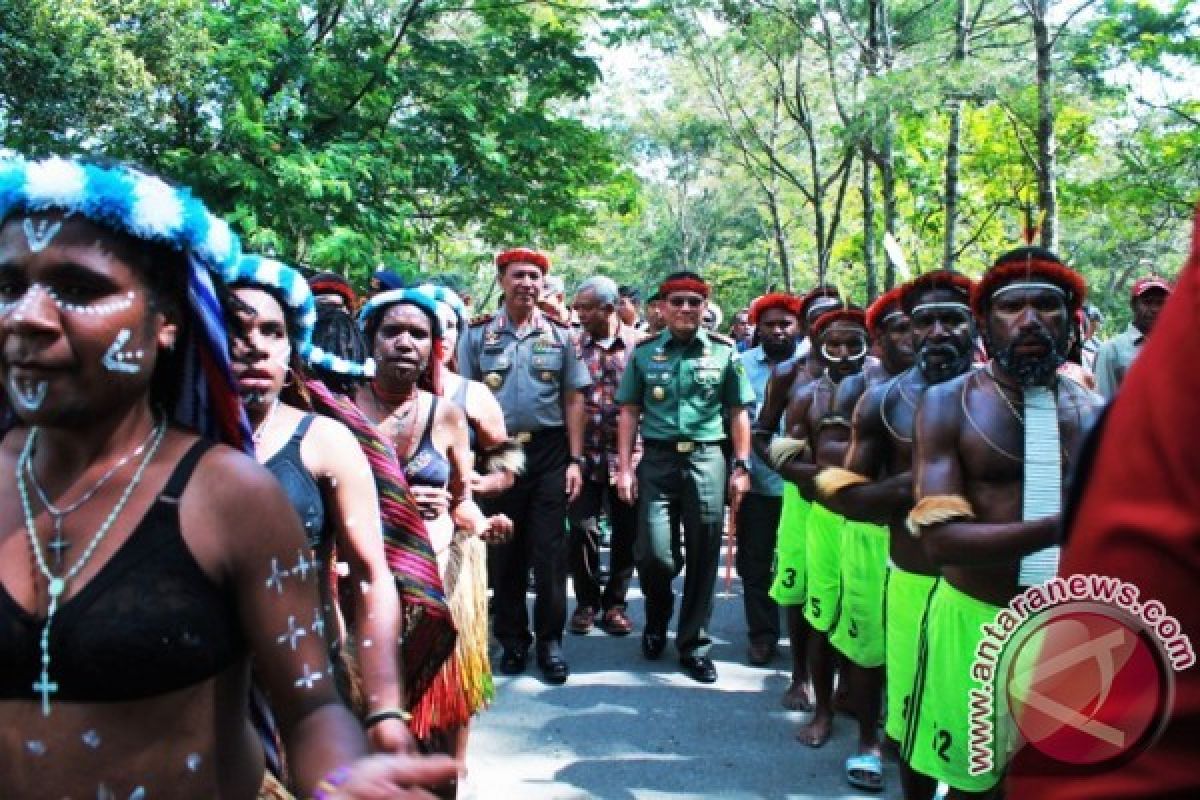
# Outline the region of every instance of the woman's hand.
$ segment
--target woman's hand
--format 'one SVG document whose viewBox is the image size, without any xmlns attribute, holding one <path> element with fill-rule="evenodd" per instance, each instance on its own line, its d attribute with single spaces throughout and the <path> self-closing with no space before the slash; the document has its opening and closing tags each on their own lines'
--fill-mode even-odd
<svg viewBox="0 0 1200 800">
<path fill-rule="evenodd" d="M 449 513 L 452 500 L 451 492 L 443 488 L 412 485 L 410 489 L 417 504 L 422 518 L 426 520 L 432 520 Z"/>
<path fill-rule="evenodd" d="M 468 481 L 472 494 L 477 496 L 490 497 L 503 493 L 512 487 L 515 482 L 515 475 L 507 470 L 500 470 L 486 474 L 472 473 Z"/>
<path fill-rule="evenodd" d="M 447 784 L 457 779 L 461 770 L 461 764 L 446 755 L 407 755 L 376 755 L 360 759 L 349 765 L 348 774 L 331 792 L 327 790 L 324 796 L 330 800 L 431 800 L 435 796 L 427 790 Z"/>
<path fill-rule="evenodd" d="M 511 538 L 514 528 L 512 520 L 502 513 L 487 518 L 486 526 L 479 535 L 486 542 L 494 544 L 504 543 Z"/>
<path fill-rule="evenodd" d="M 416 740 L 402 720 L 396 719 L 385 719 L 373 725 L 367 729 L 367 735 L 372 751 L 378 753 L 407 754 L 414 754 L 418 752 Z"/>
</svg>

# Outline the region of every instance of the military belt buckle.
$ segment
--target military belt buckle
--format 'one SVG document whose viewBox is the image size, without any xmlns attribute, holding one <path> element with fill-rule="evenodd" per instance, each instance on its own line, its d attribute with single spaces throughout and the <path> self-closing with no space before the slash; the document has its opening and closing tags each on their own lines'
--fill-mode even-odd
<svg viewBox="0 0 1200 800">
<path fill-rule="evenodd" d="M 678 453 L 684 454 L 693 452 L 696 446 L 695 442 L 689 441 L 679 441 L 675 443 L 675 448 Z"/>
<path fill-rule="evenodd" d="M 524 431 L 522 432 L 517 432 L 514 437 L 516 442 L 523 445 L 528 444 L 532 439 L 534 435 L 530 432 Z"/>
</svg>

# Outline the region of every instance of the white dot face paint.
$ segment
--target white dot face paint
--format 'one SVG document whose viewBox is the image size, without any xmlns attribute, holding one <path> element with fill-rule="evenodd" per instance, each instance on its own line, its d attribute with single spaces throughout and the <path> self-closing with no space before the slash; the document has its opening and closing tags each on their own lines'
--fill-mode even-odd
<svg viewBox="0 0 1200 800">
<path fill-rule="evenodd" d="M 288 617 L 288 630 L 277 638 L 277 643 L 281 644 L 288 643 L 292 651 L 296 650 L 298 640 L 308 634 L 304 627 L 297 627 L 294 615 Z"/>
<path fill-rule="evenodd" d="M 132 331 L 127 328 L 122 328 L 101 359 L 102 365 L 107 371 L 129 374 L 137 374 L 142 369 L 140 362 L 145 355 L 143 350 L 124 350 L 132 335 Z"/>
<path fill-rule="evenodd" d="M 35 412 L 39 410 L 45 401 L 48 390 L 48 382 L 44 380 L 19 379 L 9 376 L 10 395 L 19 409 L 28 412 Z"/>
<path fill-rule="evenodd" d="M 88 747 L 92 749 L 99 749 L 101 742 L 101 738 L 95 729 L 91 729 L 84 733 L 81 737 L 82 742 Z"/>
<path fill-rule="evenodd" d="M 187 757 L 185 763 L 188 770 L 192 772 L 198 771 L 202 762 L 202 757 L 197 753 L 190 753 Z"/>
<path fill-rule="evenodd" d="M 25 744 L 27 752 L 34 756 L 43 756 L 47 751 L 46 745 L 41 740 L 27 740 Z"/>
</svg>

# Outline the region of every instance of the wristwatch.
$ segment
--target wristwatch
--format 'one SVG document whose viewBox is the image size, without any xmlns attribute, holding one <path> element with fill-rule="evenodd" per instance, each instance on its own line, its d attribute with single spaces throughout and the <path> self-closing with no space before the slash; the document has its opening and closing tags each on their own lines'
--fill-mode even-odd
<svg viewBox="0 0 1200 800">
<path fill-rule="evenodd" d="M 570 457 L 570 463 L 574 464 L 578 466 L 582 469 L 586 468 L 588 462 L 585 456 L 579 455 L 581 456 L 574 456 Z"/>
<path fill-rule="evenodd" d="M 745 459 L 739 458 L 735 458 L 732 462 L 732 469 L 735 470 L 740 469 L 748 473 L 751 471 L 749 462 Z"/>
</svg>

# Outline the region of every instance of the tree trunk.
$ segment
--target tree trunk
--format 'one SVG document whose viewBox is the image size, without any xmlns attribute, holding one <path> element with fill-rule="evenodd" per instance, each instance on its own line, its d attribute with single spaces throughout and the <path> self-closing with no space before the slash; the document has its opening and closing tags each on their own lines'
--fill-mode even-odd
<svg viewBox="0 0 1200 800">
<path fill-rule="evenodd" d="M 950 126 L 946 152 L 944 198 L 945 228 L 942 268 L 949 270 L 953 269 L 956 261 L 957 249 L 956 237 L 958 220 L 958 184 L 962 118 L 965 108 L 965 101 L 955 88 L 951 107 Z M 961 67 L 966 58 L 968 34 L 967 27 L 969 0 L 959 0 L 957 12 L 955 46 L 953 58 L 955 67 Z"/>
<path fill-rule="evenodd" d="M 775 187 L 766 192 L 774 239 L 785 292 L 792 293 L 793 282 L 790 261 L 788 253 L 786 236 L 780 215 L 780 211 Z"/>
<path fill-rule="evenodd" d="M 1054 90 L 1052 55 L 1053 44 L 1050 37 L 1046 17 L 1050 0 L 1034 0 L 1033 26 L 1037 61 L 1038 117 L 1037 123 L 1038 179 L 1039 206 L 1043 215 L 1041 234 L 1041 245 L 1054 252 L 1058 246 L 1058 232 L 1056 182 L 1056 156 Z"/>
<path fill-rule="evenodd" d="M 862 168 L 863 237 L 863 257 L 866 274 L 866 292 L 868 304 L 874 300 L 878 292 L 877 279 L 875 221 L 875 208 L 872 172 L 874 166 L 868 155 L 864 153 Z"/>
</svg>

